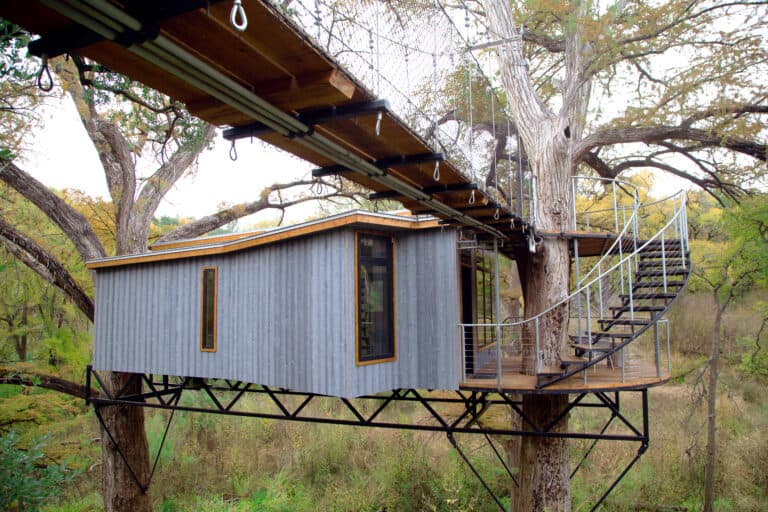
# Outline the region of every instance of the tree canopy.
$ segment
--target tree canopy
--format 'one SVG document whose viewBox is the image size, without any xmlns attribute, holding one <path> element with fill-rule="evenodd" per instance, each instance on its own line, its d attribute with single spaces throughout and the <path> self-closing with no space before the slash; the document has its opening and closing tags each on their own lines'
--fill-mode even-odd
<svg viewBox="0 0 768 512">
<path fill-rule="evenodd" d="M 517 2 L 510 3 L 493 1 L 481 3 L 476 12 L 479 25 L 489 25 L 485 17 L 492 5 L 505 4 L 503 12 L 510 24 L 503 30 L 491 23 L 490 39 L 506 41 L 522 38 L 519 64 L 530 82 L 531 97 L 522 98 L 505 85 L 510 108 L 514 111 L 516 102 L 539 103 L 553 115 L 564 116 L 573 136 L 572 161 L 610 179 L 626 172 L 643 168 L 656 169 L 681 177 L 719 196 L 735 198 L 765 184 L 768 101 L 764 78 L 768 72 L 768 7 L 765 1 L 677 0 L 653 3 L 635 1 L 562 3 L 557 1 Z M 508 42 L 496 47 L 502 55 L 509 55 Z M 581 109 L 572 110 L 576 100 L 585 104 Z"/>
</svg>

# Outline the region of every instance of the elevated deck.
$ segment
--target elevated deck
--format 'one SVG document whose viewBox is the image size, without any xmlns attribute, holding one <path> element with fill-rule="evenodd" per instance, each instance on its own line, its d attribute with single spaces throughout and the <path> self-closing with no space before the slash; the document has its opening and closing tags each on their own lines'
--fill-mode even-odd
<svg viewBox="0 0 768 512">
<path fill-rule="evenodd" d="M 623 380 L 621 367 L 612 368 L 605 364 L 597 365 L 589 369 L 586 383 L 580 373 L 542 389 L 537 386 L 538 382 L 537 375 L 523 375 L 520 357 L 504 358 L 502 366 L 502 378 L 500 382 L 494 377 L 496 370 L 495 364 L 488 365 L 474 374 L 478 376 L 467 378 L 458 386 L 461 390 L 477 391 L 500 391 L 511 393 L 561 394 L 566 393 L 570 394 L 638 390 L 650 388 L 668 382 L 671 376 L 669 372 L 663 369 L 660 377 L 655 377 L 656 369 L 652 362 L 644 362 L 633 364 L 632 369 L 626 372 Z"/>
</svg>

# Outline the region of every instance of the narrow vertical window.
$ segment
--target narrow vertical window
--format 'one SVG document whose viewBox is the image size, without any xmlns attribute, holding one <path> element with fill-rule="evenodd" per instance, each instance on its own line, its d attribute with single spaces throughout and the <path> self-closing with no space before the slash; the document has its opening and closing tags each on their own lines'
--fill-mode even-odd
<svg viewBox="0 0 768 512">
<path fill-rule="evenodd" d="M 201 330 L 201 350 L 207 352 L 212 352 L 216 351 L 216 334 L 217 312 L 217 267 L 207 267 L 202 269 L 202 307 Z"/>
<path fill-rule="evenodd" d="M 357 290 L 357 360 L 358 364 L 391 360 L 395 359 L 394 306 L 394 284 L 392 238 L 365 234 L 357 234 L 357 274 L 356 278 Z"/>
</svg>

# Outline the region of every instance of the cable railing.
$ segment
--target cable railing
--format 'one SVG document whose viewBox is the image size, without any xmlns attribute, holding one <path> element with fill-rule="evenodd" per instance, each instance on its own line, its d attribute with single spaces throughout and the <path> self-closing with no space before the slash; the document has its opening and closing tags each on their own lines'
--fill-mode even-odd
<svg viewBox="0 0 768 512">
<path fill-rule="evenodd" d="M 517 374 L 536 375 L 537 387 L 545 387 L 580 373 L 586 385 L 589 381 L 623 383 L 640 379 L 660 379 L 671 370 L 668 323 L 662 323 L 662 334 L 666 334 L 666 344 L 660 337 L 658 322 L 684 288 L 690 271 L 685 194 L 680 192 L 666 198 L 634 208 L 612 243 L 591 269 L 580 277 L 578 287 L 567 297 L 531 318 L 498 325 L 493 331 L 500 334 L 478 350 L 476 341 L 477 331 L 488 327 L 483 324 L 464 324 L 460 325 L 464 361 L 471 360 L 472 365 L 465 365 L 465 382 L 479 378 L 494 380 L 499 389 L 504 388 L 504 377 Z M 669 220 L 649 239 L 638 239 L 638 233 L 648 227 L 641 225 L 644 218 L 641 214 L 652 207 L 670 213 Z M 559 316 L 566 317 L 563 338 L 553 339 L 552 321 Z M 647 330 L 652 330 L 654 336 L 644 336 Z"/>
</svg>

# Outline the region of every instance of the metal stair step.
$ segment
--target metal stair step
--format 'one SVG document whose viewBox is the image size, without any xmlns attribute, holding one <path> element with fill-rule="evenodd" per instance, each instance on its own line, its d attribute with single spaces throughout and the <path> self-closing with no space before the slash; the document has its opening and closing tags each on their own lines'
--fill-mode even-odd
<svg viewBox="0 0 768 512">
<path fill-rule="evenodd" d="M 577 355 L 585 353 L 598 353 L 611 352 L 615 350 L 615 346 L 613 344 L 605 343 L 601 343 L 585 344 L 581 343 L 575 344 L 575 343 L 570 346 L 575 349 Z"/>
<path fill-rule="evenodd" d="M 667 269 L 674 268 L 681 268 L 679 259 L 672 259 L 670 258 L 665 261 L 661 260 L 641 261 L 637 263 L 638 268 L 645 269 L 655 269 L 662 270 L 665 265 Z"/>
<path fill-rule="evenodd" d="M 601 331 L 592 331 L 591 334 L 593 342 L 594 344 L 594 340 L 601 338 L 630 338 L 635 335 L 632 333 L 621 332 Z M 581 336 L 577 335 L 570 335 L 569 338 L 575 343 L 583 342 L 585 343 L 589 341 L 589 336 L 585 331 Z"/>
<path fill-rule="evenodd" d="M 646 288 L 664 288 L 664 281 L 638 281 L 633 284 L 633 290 L 637 289 Z M 685 283 L 681 281 L 668 280 L 666 284 L 667 288 L 674 287 L 682 287 Z"/>
<path fill-rule="evenodd" d="M 654 240 L 638 240 L 637 243 L 638 247 L 645 246 L 643 250 L 659 248 L 662 246 L 662 242 L 659 238 Z M 665 239 L 663 244 L 665 248 L 669 247 L 671 248 L 673 247 L 678 248 L 682 245 L 680 239 Z"/>
<path fill-rule="evenodd" d="M 657 293 L 633 293 L 631 297 L 634 300 L 645 300 L 662 299 L 666 300 L 670 299 L 674 299 L 677 295 L 676 293 L 666 293 L 661 292 Z M 630 300 L 630 295 L 626 294 L 620 294 L 620 298 L 624 300 Z M 660 285 L 663 286 L 663 283 Z"/>
<path fill-rule="evenodd" d="M 536 375 L 540 377 L 547 376 L 559 376 L 564 373 L 564 369 L 559 366 L 554 366 L 542 365 L 537 372 Z"/>
<path fill-rule="evenodd" d="M 635 312 L 655 312 L 664 311 L 666 308 L 666 306 L 654 305 L 647 305 L 634 305 L 631 309 L 629 305 L 623 306 L 613 306 L 609 308 L 615 313 L 620 312 L 628 312 L 632 310 Z"/>
<path fill-rule="evenodd" d="M 665 273 L 662 269 L 656 270 L 647 270 L 635 272 L 637 277 L 656 277 L 660 276 L 664 274 L 669 275 L 686 275 L 690 272 L 688 268 L 676 267 L 670 268 L 668 266 Z"/>
<path fill-rule="evenodd" d="M 643 250 L 638 252 L 638 257 L 643 260 L 648 259 L 660 259 L 665 258 L 668 260 L 674 258 L 681 259 L 681 253 L 678 247 L 671 250 L 660 251 L 652 250 Z"/>
<path fill-rule="evenodd" d="M 614 319 L 601 319 L 597 321 L 603 325 L 620 325 L 641 326 L 645 326 L 651 323 L 651 319 L 629 319 L 618 318 Z"/>
<path fill-rule="evenodd" d="M 563 370 L 567 370 L 570 368 L 568 367 L 585 365 L 588 361 L 586 358 L 572 355 L 560 355 L 560 362 L 561 360 L 560 366 Z"/>
</svg>

